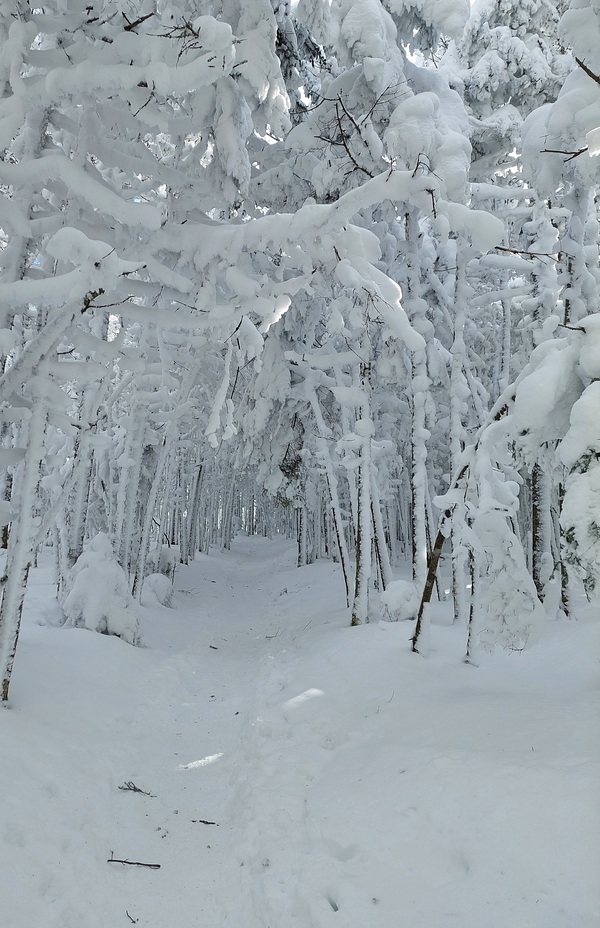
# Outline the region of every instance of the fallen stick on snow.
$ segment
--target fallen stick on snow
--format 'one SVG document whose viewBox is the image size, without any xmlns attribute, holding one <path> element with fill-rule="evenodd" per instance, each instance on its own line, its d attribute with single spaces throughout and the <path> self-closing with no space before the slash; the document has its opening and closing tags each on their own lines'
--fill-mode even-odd
<svg viewBox="0 0 600 928">
<path fill-rule="evenodd" d="M 152 869 L 158 869 L 162 866 L 160 864 L 139 862 L 140 861 L 131 861 L 126 859 L 122 859 L 114 858 L 113 852 L 111 850 L 111 857 L 106 861 L 109 863 L 119 863 L 125 865 L 129 865 L 149 868 Z"/>
<path fill-rule="evenodd" d="M 117 788 L 120 790 L 125 791 L 130 791 L 148 796 L 152 798 L 156 798 L 154 795 L 138 787 L 131 781 L 127 781 Z"/>
</svg>

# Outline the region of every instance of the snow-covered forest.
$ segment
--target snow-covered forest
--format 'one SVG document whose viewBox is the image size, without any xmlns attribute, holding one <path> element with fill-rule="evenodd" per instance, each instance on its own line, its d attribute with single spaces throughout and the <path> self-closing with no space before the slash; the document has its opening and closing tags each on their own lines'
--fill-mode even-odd
<svg viewBox="0 0 600 928">
<path fill-rule="evenodd" d="M 297 533 L 299 566 L 327 556 L 340 561 L 353 626 L 385 613 L 396 619 L 418 618 L 413 648 L 423 649 L 431 597 L 447 595 L 437 574 L 441 556 L 450 564 L 455 621 L 469 626 L 468 660 L 478 645 L 522 648 L 537 637 L 547 616 L 571 615 L 571 588 L 582 581 L 589 599 L 597 599 L 600 570 L 599 400 L 600 348 L 597 181 L 600 175 L 600 18 L 597 3 L 505 2 L 456 2 L 217 3 L 157 6 L 152 2 L 6 4 L 2 5 L 1 208 L 3 546 L 7 551 L 1 605 L 3 700 L 8 694 L 28 574 L 41 545 L 53 544 L 58 597 L 68 623 L 138 638 L 134 606 L 148 578 L 215 546 L 228 548 L 234 531 Z M 114 594 L 118 614 L 90 602 L 90 575 L 99 572 Z M 394 566 L 408 562 L 410 579 L 393 581 Z"/>
<path fill-rule="evenodd" d="M 559 675 L 561 647 L 580 681 L 591 681 L 583 664 L 600 611 L 600 0 L 255 0 L 0 0 L 0 685 L 7 756 L 20 736 L 19 712 L 59 688 L 58 716 L 82 699 L 87 674 L 102 667 L 124 702 L 146 698 L 122 679 L 146 679 L 137 661 L 204 635 L 206 586 L 213 582 L 211 648 L 220 649 L 217 615 L 238 575 L 246 579 L 237 635 L 262 621 L 249 563 L 283 571 L 282 592 L 263 602 L 269 647 L 288 617 L 297 633 L 318 619 L 312 587 L 323 597 L 319 621 L 336 627 L 311 647 L 318 662 L 330 652 L 349 658 L 347 670 L 322 671 L 362 692 L 368 679 L 380 714 L 378 675 L 391 682 L 385 645 L 374 652 L 370 629 L 384 630 L 409 686 L 407 706 L 419 727 L 429 725 L 423 704 L 454 698 L 465 673 L 479 674 L 469 693 L 498 712 L 503 681 L 518 688 L 514 661 L 522 659 L 545 695 L 544 661 Z M 397 928 L 593 927 L 591 895 L 578 910 L 555 908 L 569 875 L 546 907 L 520 921 L 518 908 L 485 914 L 485 889 L 472 913 L 413 908 Z M 257 908 L 247 926 L 325 926 L 342 910 L 333 889 L 324 891 L 328 910 Z M 77 903 L 45 918 L 33 910 L 10 928 L 100 926 L 105 896 L 98 890 L 93 917 Z M 298 858 L 276 878 L 266 851 L 255 881 L 274 904 Z M 391 910 L 358 907 L 343 924 L 392 927 Z M 245 924 L 236 911 L 216 908 L 191 925 Z M 392 686 L 378 723 L 382 739 L 402 698 Z M 244 678 L 257 649 L 239 647 L 229 671 Z M 202 569 L 202 589 L 195 624 L 184 601 Z M 238 810 L 260 809 L 249 780 L 237 793 Z M 318 728 L 323 749 L 338 749 L 332 720 Z M 281 609 L 291 583 L 309 599 Z M 389 842 L 390 854 L 412 855 L 415 845 Z M 20 845 L 22 830 L 5 826 L 7 846 Z M 350 832 L 335 860 L 350 861 Z M 263 805 L 276 804 L 271 786 L 260 794 Z M 416 853 L 425 864 L 427 841 L 420 837 Z M 261 713 L 246 705 L 247 725 Z M 280 795 L 296 795 L 283 777 Z M 165 928 L 164 917 L 139 924 Z M 52 641 L 34 636 L 45 625 Z M 580 873 L 595 860 L 592 846 Z"/>
</svg>

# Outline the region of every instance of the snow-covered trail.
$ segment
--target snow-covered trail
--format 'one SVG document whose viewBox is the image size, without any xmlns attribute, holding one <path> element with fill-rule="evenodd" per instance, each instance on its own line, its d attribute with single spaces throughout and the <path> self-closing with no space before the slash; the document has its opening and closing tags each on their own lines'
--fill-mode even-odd
<svg viewBox="0 0 600 928">
<path fill-rule="evenodd" d="M 596 878 L 600 856 L 600 808 L 597 798 L 600 752 L 597 724 L 598 623 L 551 624 L 539 647 L 523 654 L 497 653 L 479 670 L 461 664 L 465 633 L 458 628 L 435 627 L 433 651 L 427 661 L 410 654 L 407 625 L 382 623 L 349 630 L 336 566 L 322 562 L 297 571 L 294 546 L 288 542 L 238 538 L 231 553 L 206 556 L 178 572 L 175 608 L 144 609 L 144 649 L 84 631 L 59 629 L 46 570 L 35 571 L 12 693 L 14 708 L 0 715 L 0 896 L 4 926 L 25 928 L 228 928 L 599 928 L 600 904 Z M 112 852 L 115 858 L 161 865 L 159 869 L 106 863 Z M 152 795 L 121 788 L 130 783 Z"/>
<path fill-rule="evenodd" d="M 229 814 L 238 769 L 245 769 L 239 749 L 248 721 L 253 689 L 271 650 L 269 634 L 278 632 L 270 607 L 278 588 L 278 570 L 294 556 L 290 547 L 267 543 L 223 558 L 204 558 L 179 573 L 178 609 L 144 610 L 145 649 L 133 649 L 112 638 L 40 625 L 57 619 L 48 592 L 48 571 L 36 571 L 12 692 L 13 709 L 2 716 L 2 779 L 5 799 L 0 827 L 0 841 L 9 865 L 0 870 L 0 897 L 9 928 L 111 928 L 138 919 L 139 926 L 221 925 L 239 877 L 240 863 L 233 852 L 236 840 Z M 159 869 L 105 863 L 112 852 L 118 858 L 161 864 Z M 152 796 L 120 788 L 129 782 Z M 239 900 L 235 900 L 231 916 L 239 922 Z"/>
<path fill-rule="evenodd" d="M 131 780 L 145 784 L 157 797 L 147 802 L 140 796 L 129 797 L 128 810 L 141 797 L 145 816 L 150 809 L 157 822 L 153 836 L 154 858 L 162 861 L 160 873 L 152 877 L 152 888 L 145 889 L 139 913 L 145 913 L 148 926 L 241 924 L 253 926 L 250 902 L 240 897 L 239 823 L 236 819 L 236 797 L 247 767 L 244 749 L 245 732 L 251 730 L 264 674 L 268 676 L 273 637 L 279 631 L 272 605 L 279 591 L 281 567 L 293 559 L 293 547 L 269 544 L 243 546 L 243 540 L 234 552 L 219 558 L 203 558 L 178 574 L 179 611 L 163 610 L 158 622 L 147 622 L 146 641 L 159 658 L 148 686 L 149 701 L 133 712 L 127 726 L 138 733 L 138 745 Z M 140 804 L 134 808 L 133 834 L 141 823 Z M 131 882 L 131 874 L 121 874 Z"/>
<path fill-rule="evenodd" d="M 0 869 L 0 897 L 11 928 L 110 928 L 135 921 L 141 926 L 265 926 L 268 909 L 256 878 L 267 865 L 255 830 L 279 831 L 271 815 L 261 817 L 261 805 L 268 804 L 267 772 L 261 751 L 264 738 L 259 716 L 284 668 L 291 634 L 285 623 L 285 576 L 294 574 L 295 544 L 240 539 L 231 553 L 200 559 L 178 572 L 176 609 L 144 609 L 144 649 L 134 649 L 114 639 L 81 631 L 55 628 L 58 618 L 49 593 L 49 570 L 35 571 L 12 693 L 13 710 L 3 715 L 2 783 L 23 784 L 4 806 L 0 834 L 9 866 Z M 111 857 L 160 865 L 160 869 L 106 863 Z M 131 783 L 151 796 L 121 788 Z"/>
</svg>

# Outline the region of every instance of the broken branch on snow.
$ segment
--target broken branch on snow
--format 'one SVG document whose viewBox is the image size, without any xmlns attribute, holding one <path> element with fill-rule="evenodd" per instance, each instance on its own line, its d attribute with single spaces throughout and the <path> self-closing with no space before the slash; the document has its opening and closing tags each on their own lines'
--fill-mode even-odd
<svg viewBox="0 0 600 928">
<path fill-rule="evenodd" d="M 133 781 L 126 781 L 117 789 L 124 791 L 129 791 L 141 794 L 148 796 L 152 798 L 156 798 L 153 794 L 138 787 L 136 785 Z"/>
<path fill-rule="evenodd" d="M 126 859 L 121 859 L 115 858 L 113 853 L 111 850 L 111 857 L 106 861 L 109 863 L 119 863 L 123 865 L 127 865 L 143 867 L 153 869 L 160 869 L 161 865 L 154 863 L 148 863 L 137 861 L 133 861 Z"/>
</svg>

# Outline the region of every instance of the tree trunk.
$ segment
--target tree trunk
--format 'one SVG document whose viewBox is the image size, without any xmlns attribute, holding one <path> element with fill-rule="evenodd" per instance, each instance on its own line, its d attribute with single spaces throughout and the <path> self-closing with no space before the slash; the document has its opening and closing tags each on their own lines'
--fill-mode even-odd
<svg viewBox="0 0 600 928">
<path fill-rule="evenodd" d="M 370 379 L 370 364 L 362 362 L 360 368 L 360 382 L 363 399 L 361 411 L 361 442 L 359 456 L 357 496 L 356 555 L 356 565 L 354 598 L 352 608 L 351 625 L 355 626 L 369 622 L 369 589 L 372 566 L 372 534 L 371 495 L 371 438 Z M 364 351 L 368 351 L 368 346 L 363 346 Z"/>
<path fill-rule="evenodd" d="M 532 471 L 531 480 L 532 504 L 531 530 L 532 544 L 531 563 L 532 575 L 539 599 L 543 603 L 545 585 L 548 579 L 547 572 L 547 560 L 551 557 L 550 550 L 550 509 L 548 479 L 539 464 L 535 464 Z"/>
<path fill-rule="evenodd" d="M 329 494 L 331 515 L 343 574 L 347 606 L 350 606 L 350 583 L 351 571 L 350 558 L 346 542 L 338 490 L 338 483 L 327 441 L 325 436 L 332 432 L 325 424 L 316 392 L 314 390 L 310 398 L 317 429 L 317 447 L 321 463 L 324 468 Z"/>
<path fill-rule="evenodd" d="M 201 462 L 197 467 L 192 494 L 190 509 L 188 517 L 188 542 L 189 556 L 193 560 L 198 549 L 199 520 L 200 506 L 204 470 Z"/>
<path fill-rule="evenodd" d="M 307 512 L 305 503 L 301 500 L 296 503 L 297 529 L 297 546 L 298 550 L 297 563 L 297 567 L 302 567 L 307 566 L 308 560 L 308 542 L 307 519 Z"/>
<path fill-rule="evenodd" d="M 373 474 L 372 483 L 372 491 L 371 510 L 374 533 L 375 554 L 378 566 L 382 589 L 386 590 L 392 580 L 392 573 L 386 537 L 381 513 L 381 509 L 377 485 Z"/>
<path fill-rule="evenodd" d="M 429 604 L 435 584 L 438 566 L 445 540 L 448 520 L 452 515 L 448 513 L 445 513 L 428 560 L 428 569 L 418 612 L 416 625 L 412 641 L 412 651 L 419 654 L 419 645 L 424 626 L 424 622 L 423 617 L 426 606 Z"/>
<path fill-rule="evenodd" d="M 471 594 L 469 606 L 468 633 L 466 652 L 464 662 L 467 663 L 477 665 L 476 654 L 476 622 L 478 606 L 479 588 L 479 572 L 477 562 L 473 551 L 469 548 L 468 564 L 469 562 L 469 572 L 471 587 Z"/>
<path fill-rule="evenodd" d="M 41 465 L 45 457 L 44 442 L 46 423 L 46 406 L 42 397 L 38 396 L 35 401 L 29 427 L 27 446 L 20 479 L 16 482 L 20 515 L 13 525 L 9 543 L 5 575 L 1 579 L 0 630 L 0 653 L 1 701 L 7 703 L 14 660 L 19 637 L 23 606 L 29 572 L 33 557 L 33 542 L 36 530 L 35 514 L 39 497 L 39 484 Z"/>
</svg>

